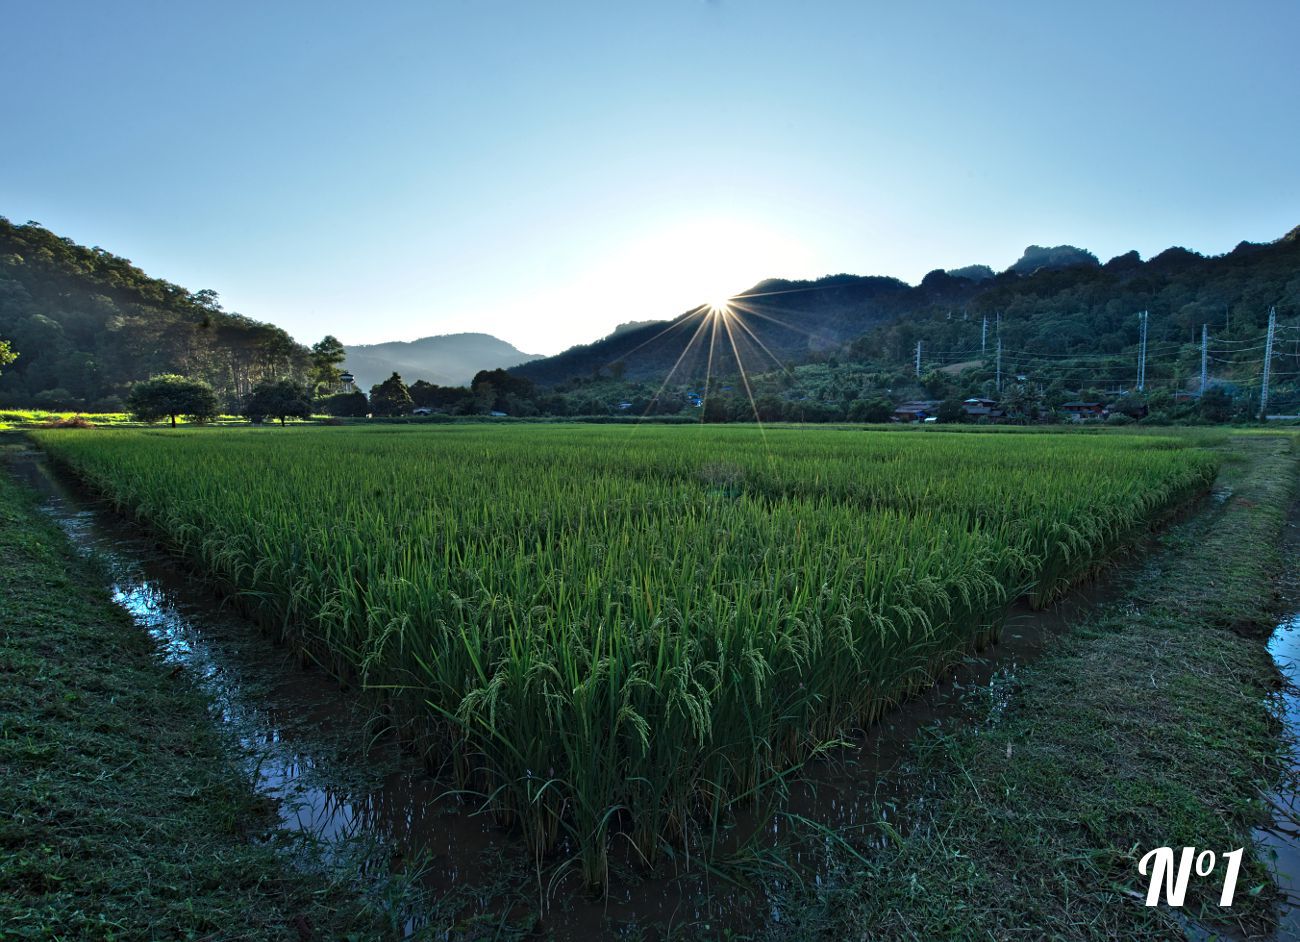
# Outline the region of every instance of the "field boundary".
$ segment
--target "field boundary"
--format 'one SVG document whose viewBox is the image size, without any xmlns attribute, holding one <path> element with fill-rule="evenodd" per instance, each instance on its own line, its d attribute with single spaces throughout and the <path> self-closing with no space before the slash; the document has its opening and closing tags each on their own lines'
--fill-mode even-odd
<svg viewBox="0 0 1300 942">
<path fill-rule="evenodd" d="M 1144 850 L 1162 846 L 1228 849 L 1253 845 L 1251 829 L 1269 816 L 1262 798 L 1279 776 L 1284 754 L 1269 696 L 1281 680 L 1264 643 L 1275 621 L 1282 527 L 1297 496 L 1297 465 L 1292 437 L 1243 436 L 1230 442 L 1211 505 L 1159 536 L 1160 550 L 1127 574 L 1122 593 L 1060 639 L 1054 651 L 997 684 L 997 697 L 972 698 L 965 718 L 933 729 L 914 747 L 915 774 L 928 784 L 904 812 L 905 834 L 893 829 L 885 850 L 840 860 L 838 874 L 818 892 L 786 900 L 783 924 L 760 933 L 763 938 L 1057 938 L 1061 939 L 1184 938 L 1189 925 L 1204 922 L 1245 938 L 1268 938 L 1275 921 L 1276 891 L 1266 864 L 1252 858 L 1243 869 L 1233 909 L 1218 908 L 1218 887 L 1193 886 L 1183 910 L 1144 907 L 1146 885 L 1135 867 Z"/>
</svg>

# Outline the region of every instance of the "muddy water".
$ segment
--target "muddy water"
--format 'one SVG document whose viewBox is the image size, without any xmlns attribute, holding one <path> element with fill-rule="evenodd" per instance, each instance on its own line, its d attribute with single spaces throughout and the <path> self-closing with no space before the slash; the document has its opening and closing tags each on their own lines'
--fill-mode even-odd
<svg viewBox="0 0 1300 942">
<path fill-rule="evenodd" d="M 711 870 L 683 864 L 679 873 L 644 877 L 625 861 L 606 899 L 594 901 L 554 864 L 531 867 L 521 846 L 384 739 L 367 736 L 371 715 L 319 669 L 304 668 L 289 649 L 272 644 L 256 626 L 223 608 L 221 600 L 155 546 L 147 534 L 111 513 L 50 471 L 38 453 L 23 453 L 10 461 L 12 470 L 47 496 L 46 508 L 78 549 L 101 566 L 116 602 L 155 639 L 165 660 L 192 672 L 211 697 L 217 719 L 232 735 L 258 791 L 276 802 L 284 829 L 313 838 L 326 856 L 347 856 L 368 872 L 384 872 L 418 859 L 423 899 L 434 908 L 404 917 L 409 931 L 450 936 L 439 928 L 470 919 L 526 919 L 561 939 L 585 939 L 618 932 L 708 934 L 782 918 L 775 902 L 790 880 L 817 881 L 828 848 L 842 838 L 862 848 L 884 820 L 905 831 L 892 810 L 913 792 L 905 758 L 918 732 L 940 720 L 967 714 L 971 704 L 995 714 L 1018 667 L 1036 657 L 1066 626 L 1111 593 L 1103 579 L 1046 612 L 1013 611 L 1000 643 L 962 663 L 943 681 L 896 710 L 832 759 L 809 764 L 777 816 L 737 820 L 720 842 L 724 852 Z"/>
</svg>

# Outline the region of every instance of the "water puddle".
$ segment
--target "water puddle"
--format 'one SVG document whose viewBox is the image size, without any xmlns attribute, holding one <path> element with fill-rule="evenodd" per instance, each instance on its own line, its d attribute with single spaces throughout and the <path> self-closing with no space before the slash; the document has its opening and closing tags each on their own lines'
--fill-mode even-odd
<svg viewBox="0 0 1300 942">
<path fill-rule="evenodd" d="M 782 917 L 775 903 L 792 880 L 818 881 L 829 848 L 842 839 L 864 848 L 917 786 L 907 777 L 907 753 L 918 732 L 939 721 L 965 715 L 973 692 L 989 713 L 996 713 L 1020 666 L 1034 659 L 1071 623 L 1114 592 L 1104 578 L 1043 613 L 1016 608 L 998 644 L 965 660 L 948 677 L 879 722 L 852 746 L 806 767 L 781 815 L 736 821 L 719 844 L 733 855 L 733 873 L 724 860 L 716 868 L 683 867 L 683 873 L 646 876 L 626 861 L 606 898 L 594 901 L 551 865 L 531 866 L 518 842 L 457 798 L 388 740 L 367 736 L 371 714 L 320 670 L 304 667 L 289 649 L 273 644 L 256 626 L 224 609 L 220 599 L 159 549 L 146 533 L 117 517 L 51 472 L 38 452 L 11 456 L 10 469 L 46 496 L 46 509 L 67 533 L 75 548 L 102 568 L 115 600 L 156 640 L 164 660 L 192 672 L 212 699 L 216 719 L 232 733 L 258 791 L 277 802 L 282 827 L 320 842 L 327 857 L 364 848 L 360 867 L 388 869 L 418 859 L 423 900 L 433 909 L 406 919 L 407 929 L 453 939 L 471 923 L 491 936 L 511 918 L 564 939 L 714 934 Z M 1300 721 L 1300 700 L 1291 701 L 1288 723 Z M 1300 631 L 1285 635 L 1300 656 Z M 1300 856 L 1287 864 L 1300 878 Z M 779 857 L 781 866 L 754 866 Z"/>
<path fill-rule="evenodd" d="M 1285 682 L 1277 697 L 1277 715 L 1283 726 L 1283 735 L 1288 755 L 1288 768 L 1278 788 L 1267 796 L 1272 819 L 1268 827 L 1256 829 L 1255 836 L 1262 858 L 1268 860 L 1282 896 L 1276 938 L 1288 942 L 1300 941 L 1300 572 L 1291 572 L 1283 595 L 1289 601 L 1292 614 L 1282 620 L 1270 637 L 1268 648 Z M 1300 557 L 1300 507 L 1296 507 L 1289 518 L 1284 558 L 1293 561 Z"/>
</svg>

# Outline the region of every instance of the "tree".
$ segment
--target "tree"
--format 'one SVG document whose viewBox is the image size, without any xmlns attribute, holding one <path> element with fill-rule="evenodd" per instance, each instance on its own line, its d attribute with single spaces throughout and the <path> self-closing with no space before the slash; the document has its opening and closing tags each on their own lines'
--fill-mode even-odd
<svg viewBox="0 0 1300 942">
<path fill-rule="evenodd" d="M 1198 410 L 1202 418 L 1209 422 L 1220 423 L 1231 421 L 1233 414 L 1233 401 L 1231 395 L 1222 386 L 1211 386 L 1204 391 L 1198 402 Z"/>
<path fill-rule="evenodd" d="M 340 365 L 346 360 L 346 352 L 342 343 L 332 335 L 326 335 L 323 339 L 312 346 L 310 354 L 311 368 L 311 379 L 314 391 L 325 390 L 332 390 L 338 387 L 341 375 Z"/>
<path fill-rule="evenodd" d="M 372 387 L 370 394 L 371 412 L 376 415 L 395 416 L 409 413 L 413 406 L 409 389 L 398 374 L 394 371 L 389 378 L 381 383 Z"/>
<path fill-rule="evenodd" d="M 17 359 L 18 354 L 12 350 L 8 341 L 0 340 L 0 367 L 6 366 L 13 362 Z"/>
<path fill-rule="evenodd" d="M 268 417 L 278 419 L 283 427 L 287 417 L 305 419 L 310 417 L 311 411 L 306 390 L 291 380 L 284 379 L 275 381 L 262 383 L 255 387 L 241 413 L 252 421 L 259 422 Z"/>
<path fill-rule="evenodd" d="M 880 397 L 854 400 L 850 405 L 848 411 L 848 419 L 853 422 L 874 423 L 888 422 L 893 412 L 893 405 L 887 400 Z"/>
<path fill-rule="evenodd" d="M 328 415 L 338 417 L 363 417 L 371 411 L 366 395 L 358 390 L 348 393 L 340 393 L 326 398 L 322 403 L 323 411 Z"/>
<path fill-rule="evenodd" d="M 185 416 L 192 421 L 203 422 L 216 417 L 218 404 L 216 396 L 211 386 L 204 382 L 173 374 L 162 374 L 134 385 L 127 401 L 128 410 L 139 420 L 152 423 L 169 417 L 172 427 L 176 426 L 178 416 Z"/>
<path fill-rule="evenodd" d="M 940 402 L 936 415 L 938 422 L 946 424 L 963 422 L 966 418 L 966 414 L 963 401 L 958 398 L 948 398 Z"/>
</svg>

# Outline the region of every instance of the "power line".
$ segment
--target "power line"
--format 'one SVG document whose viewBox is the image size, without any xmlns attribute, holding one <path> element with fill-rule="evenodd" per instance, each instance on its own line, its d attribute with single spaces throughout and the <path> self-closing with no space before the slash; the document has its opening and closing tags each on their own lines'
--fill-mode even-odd
<svg viewBox="0 0 1300 942">
<path fill-rule="evenodd" d="M 1266 347 L 1264 355 L 1263 372 L 1260 399 L 1260 416 L 1261 420 L 1266 418 L 1271 362 L 1276 324 L 1276 315 L 1274 307 L 1270 307 Z"/>
</svg>

